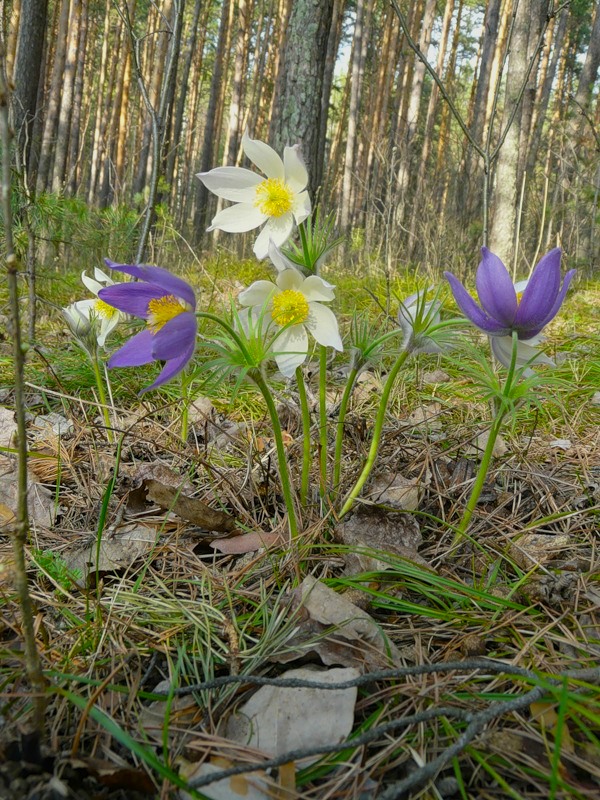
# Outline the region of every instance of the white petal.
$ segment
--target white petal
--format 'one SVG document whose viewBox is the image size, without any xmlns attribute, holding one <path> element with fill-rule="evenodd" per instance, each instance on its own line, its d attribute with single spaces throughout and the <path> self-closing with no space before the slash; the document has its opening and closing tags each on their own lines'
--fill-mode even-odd
<svg viewBox="0 0 600 800">
<path fill-rule="evenodd" d="M 254 172 L 243 168 L 226 166 L 217 168 L 205 173 L 198 173 L 197 176 L 211 192 L 220 197 L 227 200 L 253 204 L 256 186 L 263 182 L 263 177 Z"/>
<path fill-rule="evenodd" d="M 287 377 L 293 377 L 296 368 L 305 361 L 308 351 L 308 337 L 303 325 L 295 325 L 283 331 L 273 344 L 273 351 L 279 370 Z"/>
<path fill-rule="evenodd" d="M 338 325 L 336 317 L 330 309 L 318 303 L 309 303 L 309 317 L 305 324 L 306 327 L 311 333 L 319 344 L 333 347 L 339 351 L 343 351 L 343 345 L 339 333 Z"/>
<path fill-rule="evenodd" d="M 269 217 L 267 223 L 257 238 L 254 245 L 254 253 L 258 259 L 264 259 L 268 254 L 268 249 L 271 239 L 276 246 L 281 246 L 288 240 L 293 228 L 293 218 L 291 212 L 280 217 Z"/>
<path fill-rule="evenodd" d="M 519 281 L 514 284 L 515 293 L 520 294 L 525 291 L 526 287 L 529 282 L 529 279 Z"/>
<path fill-rule="evenodd" d="M 266 217 L 260 210 L 251 204 L 242 203 L 238 203 L 230 207 L 224 209 L 215 215 L 208 230 L 212 230 L 217 228 L 226 232 L 236 233 L 249 231 L 259 226 L 265 221 Z"/>
<path fill-rule="evenodd" d="M 94 271 L 94 276 L 97 281 L 107 286 L 115 284 L 111 277 L 108 276 L 104 271 L 97 267 L 96 267 Z"/>
<path fill-rule="evenodd" d="M 305 279 L 300 289 L 308 301 L 330 301 L 334 299 L 333 286 L 316 275 L 312 275 Z"/>
<path fill-rule="evenodd" d="M 285 180 L 294 193 L 298 193 L 305 189 L 308 183 L 309 175 L 300 154 L 300 148 L 298 144 L 292 147 L 284 147 L 284 154 Z"/>
<path fill-rule="evenodd" d="M 102 318 L 100 326 L 100 331 L 97 339 L 98 343 L 101 347 L 104 347 L 106 339 L 118 324 L 122 315 L 118 311 L 109 318 Z"/>
<path fill-rule="evenodd" d="M 292 212 L 294 216 L 296 223 L 299 224 L 305 220 L 311 213 L 311 204 L 308 192 L 304 191 L 294 195 Z"/>
<path fill-rule="evenodd" d="M 269 241 L 268 255 L 271 261 L 278 271 L 281 272 L 287 269 L 297 269 L 296 265 L 289 259 L 288 259 L 272 240 Z"/>
<path fill-rule="evenodd" d="M 517 348 L 516 367 L 521 368 L 530 362 L 533 364 L 546 364 L 554 366 L 554 362 L 544 353 L 524 341 L 518 341 Z M 497 359 L 507 368 L 510 366 L 512 354 L 512 337 L 507 336 L 503 337 L 490 337 L 492 350 Z M 528 375 L 532 374 L 529 369 L 525 374 Z"/>
<path fill-rule="evenodd" d="M 86 287 L 92 294 L 97 295 L 99 291 L 103 288 L 102 284 L 86 275 L 88 274 L 84 271 L 81 276 L 81 280 Z"/>
<path fill-rule="evenodd" d="M 301 273 L 296 268 L 289 268 L 279 273 L 279 274 L 276 280 L 278 288 L 283 291 L 288 290 L 292 290 L 301 291 L 301 289 L 304 279 Z"/>
<path fill-rule="evenodd" d="M 242 306 L 258 306 L 262 307 L 273 295 L 279 292 L 278 288 L 272 282 L 265 280 L 258 280 L 253 283 L 246 289 L 241 292 L 238 296 L 238 300 Z"/>
<path fill-rule="evenodd" d="M 265 143 L 258 140 L 253 140 L 245 133 L 242 139 L 242 144 L 244 152 L 253 163 L 269 178 L 284 179 L 285 172 L 283 162 L 275 150 Z"/>
</svg>

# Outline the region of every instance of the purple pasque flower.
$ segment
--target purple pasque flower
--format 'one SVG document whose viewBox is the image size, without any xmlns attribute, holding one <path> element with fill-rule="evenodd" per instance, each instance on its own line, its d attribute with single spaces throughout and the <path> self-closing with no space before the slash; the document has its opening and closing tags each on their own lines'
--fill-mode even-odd
<svg viewBox="0 0 600 800">
<path fill-rule="evenodd" d="M 510 340 L 514 331 L 518 334 L 519 346 L 526 345 L 531 351 L 531 358 L 535 359 L 537 352 L 531 346 L 539 342 L 539 335 L 543 329 L 557 314 L 563 302 L 571 281 L 576 271 L 570 269 L 562 283 L 560 269 L 561 251 L 558 247 L 543 256 L 536 266 L 527 282 L 514 284 L 502 260 L 486 248 L 482 247 L 482 258 L 476 274 L 476 287 L 480 305 L 476 303 L 459 280 L 450 272 L 444 273 L 449 283 L 456 302 L 463 313 L 474 325 L 491 337 L 492 347 L 497 358 L 506 365 L 512 349 L 506 341 L 507 336 Z M 538 361 L 543 361 L 543 357 L 539 354 Z"/>
<path fill-rule="evenodd" d="M 196 341 L 197 323 L 195 314 L 196 300 L 194 292 L 187 282 L 175 276 L 165 269 L 156 266 L 119 264 L 106 259 L 107 266 L 137 278 L 139 282 L 120 283 L 101 289 L 98 293 L 99 298 L 120 311 L 146 320 L 148 327 L 135 335 L 110 357 L 108 368 L 138 366 L 157 360 L 167 362 L 156 380 L 149 386 L 143 389 L 142 393 L 164 384 L 181 372 L 193 356 Z"/>
</svg>

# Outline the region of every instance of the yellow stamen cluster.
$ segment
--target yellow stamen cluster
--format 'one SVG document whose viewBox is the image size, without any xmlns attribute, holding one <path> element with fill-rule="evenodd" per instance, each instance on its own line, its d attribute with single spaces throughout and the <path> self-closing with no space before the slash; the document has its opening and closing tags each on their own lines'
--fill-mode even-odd
<svg viewBox="0 0 600 800">
<path fill-rule="evenodd" d="M 149 315 L 147 321 L 148 325 L 155 335 L 166 323 L 186 310 L 180 301 L 173 295 L 167 295 L 160 298 L 150 300 L 148 304 L 148 309 Z"/>
<path fill-rule="evenodd" d="M 304 295 L 298 290 L 285 290 L 275 295 L 272 302 L 272 317 L 275 323 L 282 327 L 291 324 L 302 324 L 308 319 L 309 313 L 309 304 Z"/>
<path fill-rule="evenodd" d="M 293 204 L 293 193 L 289 186 L 281 179 L 268 179 L 257 185 L 254 205 L 264 214 L 269 217 L 280 217 L 292 210 Z"/>
<path fill-rule="evenodd" d="M 106 319 L 111 319 L 114 315 L 118 313 L 118 310 L 101 299 L 97 299 L 94 304 L 93 308 L 96 315 L 101 318 Z"/>
</svg>

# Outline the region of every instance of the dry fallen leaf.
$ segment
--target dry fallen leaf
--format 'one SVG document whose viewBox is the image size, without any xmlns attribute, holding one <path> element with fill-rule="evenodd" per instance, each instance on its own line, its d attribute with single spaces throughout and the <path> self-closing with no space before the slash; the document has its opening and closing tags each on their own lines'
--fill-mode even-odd
<svg viewBox="0 0 600 800">
<path fill-rule="evenodd" d="M 572 538 L 566 534 L 533 534 L 524 534 L 510 543 L 509 553 L 511 557 L 522 568 L 528 570 L 537 565 L 543 565 L 554 559 L 572 544 Z"/>
<path fill-rule="evenodd" d="M 276 788 L 270 778 L 260 771 L 254 771 L 245 775 L 239 775 L 217 781 L 201 787 L 201 793 L 212 800 L 272 800 L 277 797 Z M 180 770 L 182 776 L 188 781 L 202 777 L 209 776 L 236 765 L 233 761 L 222 757 L 213 757 L 210 762 L 183 764 Z M 192 796 L 184 790 L 180 790 L 179 794 L 180 800 L 192 800 Z"/>
<path fill-rule="evenodd" d="M 139 725 L 147 735 L 159 743 L 163 742 L 165 727 L 171 739 L 183 729 L 191 729 L 197 718 L 201 717 L 202 711 L 191 694 L 186 696 L 173 696 L 169 702 L 165 700 L 153 701 L 150 705 L 143 708 L 139 717 Z M 154 687 L 153 692 L 159 694 L 169 694 L 170 684 L 169 680 L 163 680 Z"/>
<path fill-rule="evenodd" d="M 388 472 L 377 476 L 369 485 L 364 497 L 372 502 L 404 510 L 413 511 L 418 509 L 421 490 L 423 483 L 417 478 L 406 478 L 401 475 Z"/>
<path fill-rule="evenodd" d="M 305 655 L 310 641 L 310 651 L 315 651 L 326 665 L 337 664 L 356 667 L 364 671 L 380 669 L 401 663 L 402 657 L 395 645 L 389 641 L 369 614 L 349 600 L 346 596 L 339 594 L 311 576 L 306 576 L 302 583 L 293 593 L 293 605 L 302 609 L 306 618 L 299 617 L 298 630 L 296 637 L 299 655 Z"/>
<path fill-rule="evenodd" d="M 146 480 L 147 499 L 164 509 L 170 511 L 200 527 L 211 531 L 230 532 L 234 530 L 236 526 L 235 518 L 225 512 L 212 508 L 198 499 L 189 497 L 178 490 L 165 485 L 156 480 Z"/>
<path fill-rule="evenodd" d="M 357 688 L 353 687 L 344 689 L 296 688 L 273 686 L 263 686 L 229 718 L 226 730 L 227 737 L 235 741 L 261 750 L 271 756 L 280 756 L 288 751 L 338 743 L 348 736 L 353 727 Z M 347 681 L 359 676 L 360 672 L 353 668 L 335 668 L 327 670 L 305 667 L 284 672 L 280 677 L 306 680 L 329 684 Z M 303 766 L 318 760 L 319 755 L 301 760 Z"/>
<path fill-rule="evenodd" d="M 157 538 L 157 532 L 155 528 L 142 524 L 134 523 L 120 527 L 116 533 L 104 533 L 98 550 L 96 540 L 65 555 L 65 562 L 70 570 L 78 570 L 83 577 L 94 571 L 105 572 L 124 569 L 131 566 L 135 560 L 149 552 L 155 545 Z"/>
<path fill-rule="evenodd" d="M 4 407 L 0 407 L 0 447 L 10 448 L 14 447 L 14 440 L 17 430 L 17 425 L 14 418 L 14 410 Z"/>
<path fill-rule="evenodd" d="M 54 495 L 49 489 L 36 482 L 30 473 L 28 483 L 28 506 L 30 522 L 42 527 L 51 527 L 54 523 L 56 516 L 57 508 Z M 0 504 L 15 513 L 17 508 L 17 484 L 16 461 L 0 456 Z"/>
<path fill-rule="evenodd" d="M 251 552 L 278 544 L 284 544 L 284 539 L 279 533 L 271 532 L 253 532 L 229 538 L 220 539 L 210 542 L 210 547 L 225 554 L 232 555 L 243 554 Z"/>
</svg>

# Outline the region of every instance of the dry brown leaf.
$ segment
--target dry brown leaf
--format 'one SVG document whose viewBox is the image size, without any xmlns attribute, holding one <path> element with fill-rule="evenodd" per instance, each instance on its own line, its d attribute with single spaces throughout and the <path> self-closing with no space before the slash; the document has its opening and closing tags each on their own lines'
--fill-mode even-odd
<svg viewBox="0 0 600 800">
<path fill-rule="evenodd" d="M 17 431 L 17 425 L 14 418 L 14 410 L 4 407 L 0 407 L 0 447 L 10 448 L 14 447 L 14 441 Z"/>
<path fill-rule="evenodd" d="M 233 555 L 243 554 L 251 552 L 278 544 L 282 545 L 285 543 L 281 534 L 273 532 L 253 532 L 229 538 L 220 539 L 210 542 L 210 547 L 224 554 Z"/>
<path fill-rule="evenodd" d="M 279 756 L 288 751 L 338 743 L 348 736 L 353 726 L 357 687 L 343 689 L 297 688 L 274 686 L 263 686 L 228 719 L 226 734 L 229 739 L 261 750 L 271 756 Z M 306 680 L 329 684 L 352 680 L 360 675 L 359 670 L 352 668 L 335 668 L 327 670 L 307 667 L 286 671 L 279 677 Z M 320 759 L 319 755 L 301 761 L 303 767 Z"/>
<path fill-rule="evenodd" d="M 70 570 L 78 570 L 84 577 L 93 571 L 106 572 L 123 569 L 129 567 L 139 558 L 151 551 L 157 540 L 157 529 L 144 524 L 133 523 L 122 527 L 113 534 L 105 533 L 98 548 L 95 540 L 83 547 L 78 548 L 65 556 L 66 564 Z"/>
<path fill-rule="evenodd" d="M 51 527 L 55 521 L 57 509 L 54 494 L 44 486 L 36 482 L 30 473 L 28 483 L 28 506 L 30 522 L 42 527 Z M 18 493 L 17 484 L 16 461 L 0 456 L 0 503 L 16 514 Z"/>
<path fill-rule="evenodd" d="M 200 527 L 211 531 L 232 532 L 236 527 L 235 518 L 225 512 L 212 508 L 200 500 L 183 494 L 179 490 L 171 488 L 156 480 L 145 480 L 147 499 L 164 509 L 170 511 Z"/>
<path fill-rule="evenodd" d="M 355 550 L 345 554 L 346 568 L 347 574 L 354 574 L 365 571 L 382 571 L 389 567 L 387 562 L 369 553 L 355 552 L 356 548 L 365 548 L 387 552 L 421 565 L 430 567 L 417 551 L 422 542 L 420 529 L 414 517 L 406 513 L 388 513 L 374 507 L 365 506 L 357 509 L 352 515 L 336 526 L 335 539 Z"/>
<path fill-rule="evenodd" d="M 389 472 L 378 475 L 369 485 L 364 497 L 372 502 L 404 510 L 413 511 L 418 509 L 422 484 L 418 478 L 406 478 L 399 474 Z"/>
<path fill-rule="evenodd" d="M 326 665 L 337 664 L 356 667 L 364 671 L 379 669 L 402 663 L 402 657 L 395 645 L 387 639 L 370 615 L 350 601 L 311 576 L 306 576 L 302 583 L 293 593 L 293 603 L 295 607 L 301 606 L 307 617 L 299 622 L 297 638 L 299 654 L 306 655 L 306 643 L 310 641 L 310 650 L 315 651 Z"/>
<path fill-rule="evenodd" d="M 263 771 L 254 771 L 246 775 L 239 775 L 217 781 L 202 787 L 201 791 L 203 795 L 214 800 L 257 800 L 271 800 L 278 796 L 276 788 L 270 778 Z M 222 757 L 213 757 L 210 762 L 205 762 L 198 764 L 183 764 L 181 770 L 181 775 L 188 781 L 220 772 L 235 765 L 233 761 Z M 192 796 L 184 790 L 180 790 L 179 794 L 180 800 L 192 800 Z"/>
<path fill-rule="evenodd" d="M 509 553 L 512 559 L 522 568 L 528 570 L 537 565 L 543 565 L 554 559 L 564 550 L 572 545 L 572 538 L 567 534 L 537 534 L 533 533 L 523 535 L 511 542 Z"/>
</svg>

